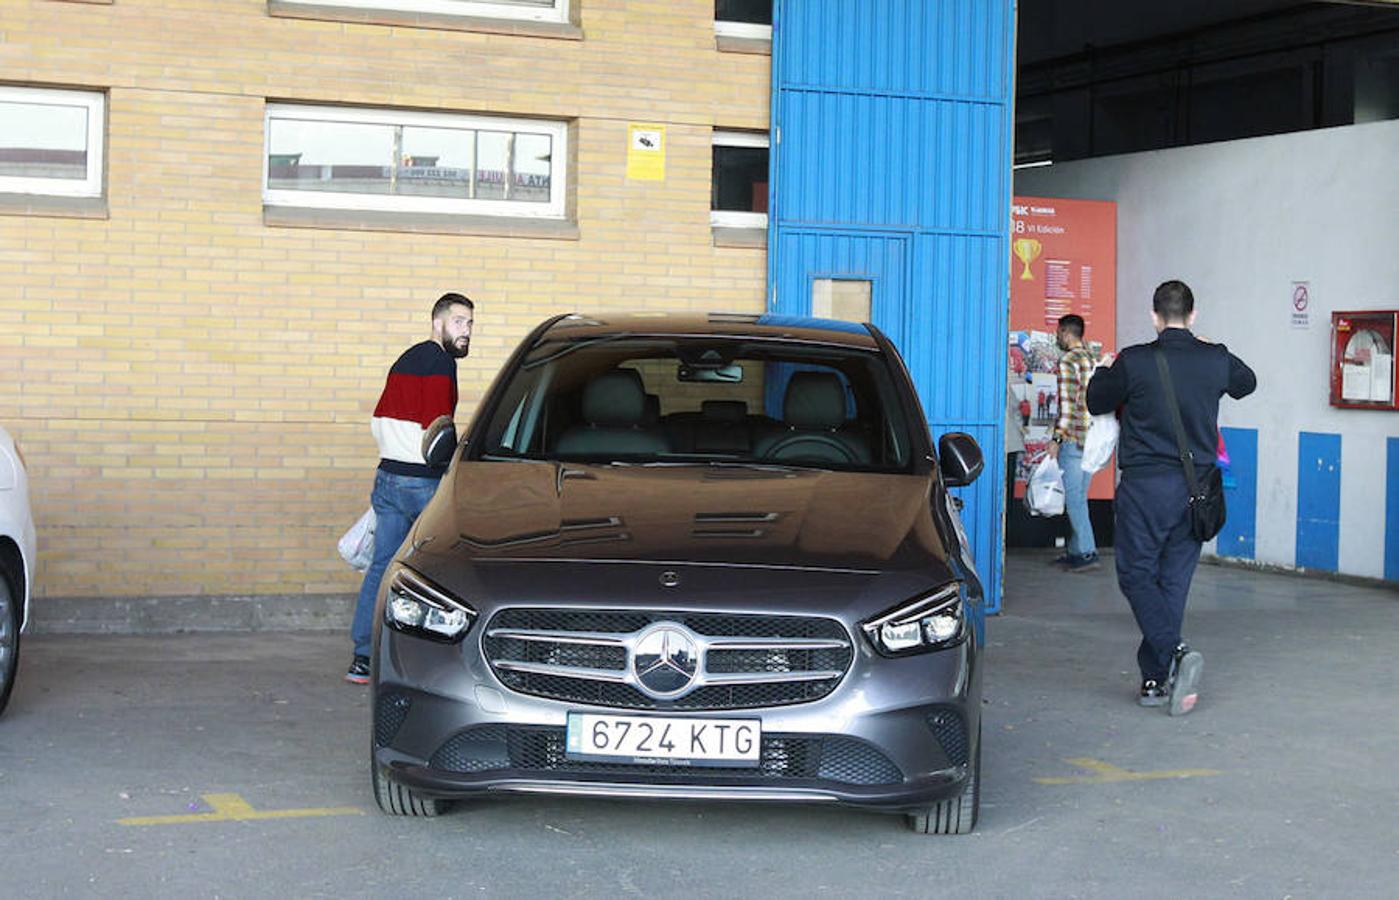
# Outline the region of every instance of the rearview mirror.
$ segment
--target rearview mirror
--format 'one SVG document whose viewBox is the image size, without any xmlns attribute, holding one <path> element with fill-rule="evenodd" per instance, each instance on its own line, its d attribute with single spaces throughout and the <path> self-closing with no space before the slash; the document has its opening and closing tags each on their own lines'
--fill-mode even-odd
<svg viewBox="0 0 1399 900">
<path fill-rule="evenodd" d="M 679 382 L 718 383 L 740 383 L 743 379 L 743 368 L 737 364 L 733 364 L 717 366 L 697 366 L 685 364 L 680 364 L 676 375 Z"/>
<path fill-rule="evenodd" d="M 946 486 L 959 487 L 971 485 L 984 469 L 984 458 L 979 446 L 974 438 L 968 434 L 960 432 L 951 432 L 943 435 L 939 441 L 939 455 L 941 472 Z"/>
<path fill-rule="evenodd" d="M 457 436 L 453 419 L 449 416 L 443 415 L 435 419 L 425 431 L 422 439 L 421 450 L 424 459 L 428 466 L 439 467 L 449 464 L 457 443 Z"/>
</svg>

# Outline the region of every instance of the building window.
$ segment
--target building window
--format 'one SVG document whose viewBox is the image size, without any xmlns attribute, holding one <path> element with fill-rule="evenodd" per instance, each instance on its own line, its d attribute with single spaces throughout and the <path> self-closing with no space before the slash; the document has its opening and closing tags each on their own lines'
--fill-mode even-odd
<svg viewBox="0 0 1399 900">
<path fill-rule="evenodd" d="M 714 131 L 713 138 L 711 224 L 716 227 L 735 228 L 766 228 L 768 201 L 769 135 L 760 132 Z"/>
<path fill-rule="evenodd" d="M 715 30 L 717 35 L 722 37 L 770 40 L 772 35 L 772 16 L 773 0 L 715 0 Z"/>
<path fill-rule="evenodd" d="M 568 22 L 568 0 L 296 0 L 307 5 L 467 16 L 551 22 Z"/>
<path fill-rule="evenodd" d="M 268 205 L 410 212 L 562 218 L 565 213 L 565 197 L 567 125 L 561 122 L 372 109 L 268 105 L 266 135 L 265 201 Z"/>
<path fill-rule="evenodd" d="M 100 197 L 103 192 L 103 149 L 105 94 L 92 92 L 0 86 L 0 192 L 75 197 Z"/>
</svg>

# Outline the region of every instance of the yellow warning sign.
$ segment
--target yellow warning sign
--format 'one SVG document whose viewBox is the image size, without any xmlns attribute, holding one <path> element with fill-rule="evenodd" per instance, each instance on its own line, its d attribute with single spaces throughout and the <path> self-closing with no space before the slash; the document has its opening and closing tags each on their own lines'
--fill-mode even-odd
<svg viewBox="0 0 1399 900">
<path fill-rule="evenodd" d="M 665 179 L 666 151 L 666 129 L 664 125 L 640 123 L 629 123 L 628 130 L 627 176 L 628 180 L 645 180 L 660 181 Z"/>
</svg>

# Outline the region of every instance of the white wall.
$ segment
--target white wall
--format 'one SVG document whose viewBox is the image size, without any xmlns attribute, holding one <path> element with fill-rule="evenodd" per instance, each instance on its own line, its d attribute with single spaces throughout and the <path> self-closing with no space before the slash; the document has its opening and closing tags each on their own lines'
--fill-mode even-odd
<svg viewBox="0 0 1399 900">
<path fill-rule="evenodd" d="M 1016 195 L 1112 200 L 1118 203 L 1118 346 L 1151 340 L 1150 296 L 1159 282 L 1177 277 L 1191 285 L 1197 305 L 1196 333 L 1227 345 L 1258 372 L 1259 391 L 1242 402 L 1222 401 L 1221 425 L 1259 429 L 1257 560 L 1291 567 L 1295 562 L 1298 432 L 1313 431 L 1342 434 L 1340 572 L 1383 577 L 1385 491 L 1399 489 L 1385 483 L 1385 438 L 1399 436 L 1399 412 L 1335 410 L 1327 404 L 1331 310 L 1399 307 L 1399 120 L 1362 125 L 1066 163 L 1016 172 Z M 1290 323 L 1292 281 L 1311 281 L 1310 330 L 1294 329 Z"/>
</svg>

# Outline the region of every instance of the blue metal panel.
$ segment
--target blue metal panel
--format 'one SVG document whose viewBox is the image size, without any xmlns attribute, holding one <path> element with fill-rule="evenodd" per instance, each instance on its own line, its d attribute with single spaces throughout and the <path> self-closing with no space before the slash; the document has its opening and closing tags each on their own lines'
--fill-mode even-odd
<svg viewBox="0 0 1399 900">
<path fill-rule="evenodd" d="M 988 467 L 977 484 L 961 492 L 966 504 L 963 515 L 992 612 L 999 609 L 1003 550 L 1005 345 L 1008 294 L 1013 2 L 1005 0 L 777 0 L 774 10 L 772 159 L 770 176 L 769 307 L 774 313 L 809 314 L 813 277 L 866 277 L 874 282 L 872 319 L 898 345 L 916 382 L 935 439 L 948 430 L 968 431 L 982 444 Z"/>
<path fill-rule="evenodd" d="M 1007 214 L 997 191 L 1003 159 L 987 145 L 1002 141 L 1003 109 L 988 104 L 795 90 L 782 92 L 778 114 L 783 122 L 781 155 L 783 184 L 777 197 L 787 204 L 776 211 L 784 221 L 842 226 L 912 228 L 996 236 L 1003 228 Z M 842 184 L 861 184 L 861 191 L 841 190 Z"/>
<path fill-rule="evenodd" d="M 1222 556 L 1249 559 L 1255 559 L 1257 500 L 1257 469 L 1258 429 L 1222 428 L 1221 431 L 1230 461 L 1225 481 L 1227 520 L 1217 539 L 1217 552 Z"/>
<path fill-rule="evenodd" d="M 1399 438 L 1388 438 L 1387 443 L 1386 508 L 1384 579 L 1399 581 Z"/>
<path fill-rule="evenodd" d="M 1296 565 L 1300 567 L 1333 571 L 1338 570 L 1340 518 L 1341 435 L 1303 432 L 1299 435 L 1296 550 Z"/>
</svg>

